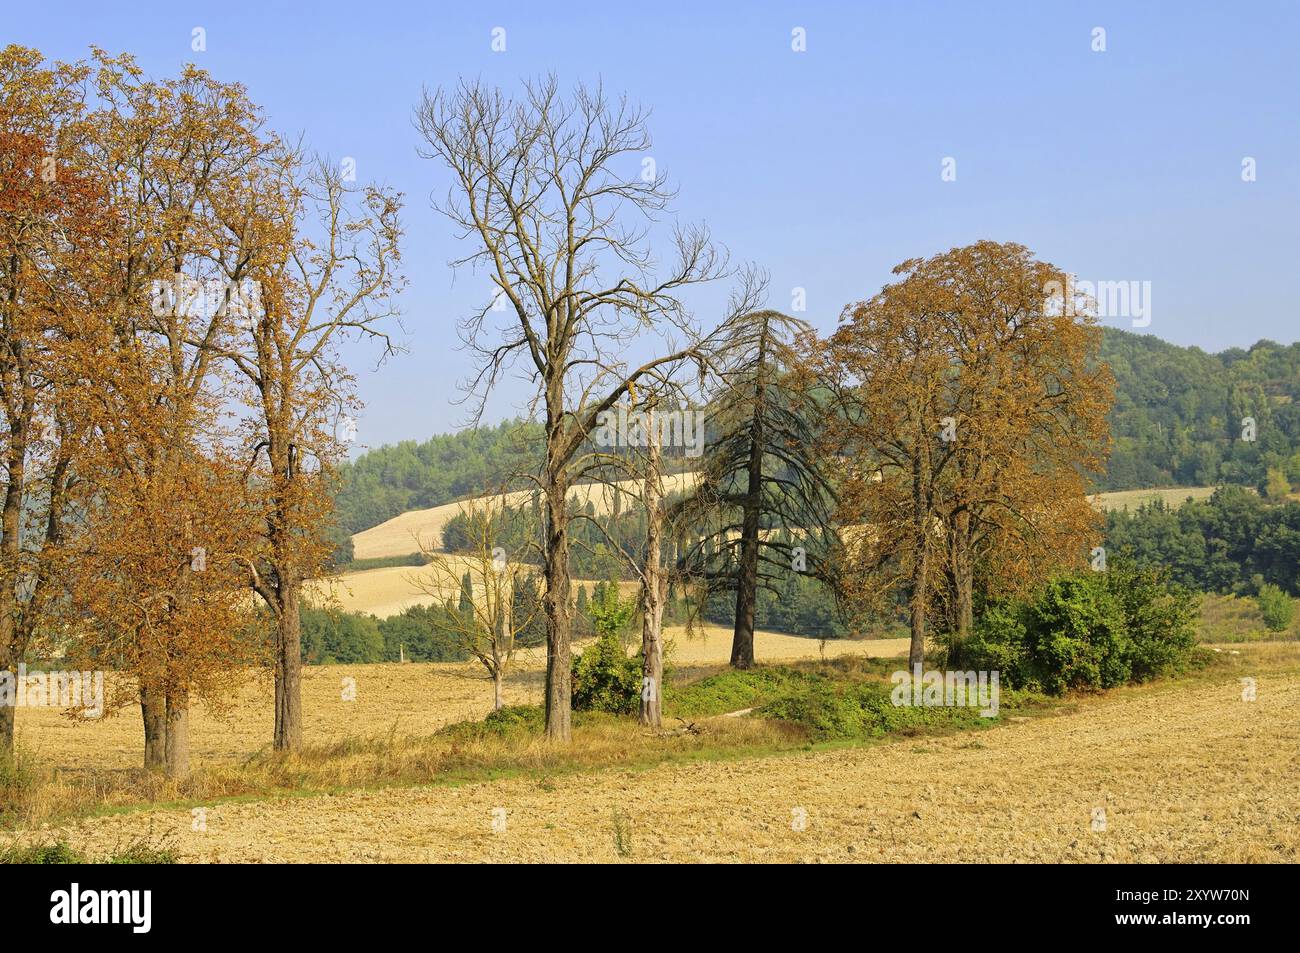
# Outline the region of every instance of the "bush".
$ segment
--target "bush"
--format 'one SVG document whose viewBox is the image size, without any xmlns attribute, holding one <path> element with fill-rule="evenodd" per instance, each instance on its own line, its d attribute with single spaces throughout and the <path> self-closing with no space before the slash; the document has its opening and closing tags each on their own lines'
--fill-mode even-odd
<svg viewBox="0 0 1300 953">
<path fill-rule="evenodd" d="M 1265 583 L 1259 587 L 1256 599 L 1264 624 L 1270 631 L 1277 632 L 1285 631 L 1290 625 L 1294 614 L 1294 602 L 1281 588 L 1273 584 Z"/>
<path fill-rule="evenodd" d="M 572 671 L 573 695 L 573 708 L 578 711 L 602 711 L 617 714 L 631 714 L 639 711 L 642 674 L 642 663 L 640 655 L 628 656 L 617 632 L 604 632 L 574 660 Z"/>
<path fill-rule="evenodd" d="M 617 714 L 632 714 L 639 710 L 643 664 L 640 653 L 629 657 L 622 644 L 622 634 L 635 612 L 635 602 L 619 600 L 617 583 L 612 580 L 603 587 L 598 587 L 598 594 L 588 607 L 588 614 L 599 633 L 596 642 L 587 648 L 574 660 L 572 669 L 573 707 L 579 711 L 601 711 Z"/>
<path fill-rule="evenodd" d="M 843 684 L 824 679 L 806 684 L 803 688 L 760 707 L 757 713 L 764 717 L 774 718 L 802 726 L 813 741 L 852 740 L 938 728 L 972 727 L 994 722 L 980 716 L 978 708 L 970 707 L 894 706 L 889 686 L 881 683 Z"/>
<path fill-rule="evenodd" d="M 961 659 L 972 668 L 998 670 L 1008 687 L 1059 694 L 1069 689 L 1104 689 L 1130 682 L 1142 682 L 1182 667 L 1194 646 L 1195 599 L 1189 592 L 1170 583 L 1164 571 L 1119 565 L 1104 573 L 1082 572 L 1052 579 L 1028 599 L 999 601 L 987 607 L 978 620 L 971 641 L 961 649 Z"/>
</svg>

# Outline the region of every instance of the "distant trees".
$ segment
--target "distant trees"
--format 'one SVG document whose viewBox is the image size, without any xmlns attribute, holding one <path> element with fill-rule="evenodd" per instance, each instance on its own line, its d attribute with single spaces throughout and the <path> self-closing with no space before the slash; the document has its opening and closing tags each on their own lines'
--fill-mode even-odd
<svg viewBox="0 0 1300 953">
<path fill-rule="evenodd" d="M 1214 355 L 1193 347 L 1180 347 L 1153 336 L 1106 328 L 1098 358 L 1110 368 L 1116 379 L 1117 399 L 1110 415 L 1114 444 L 1105 475 L 1098 482 L 1098 490 L 1115 490 L 1158 486 L 1240 484 L 1264 490 L 1272 467 L 1293 487 L 1300 487 L 1300 343 L 1284 344 L 1263 340 L 1247 349 L 1233 348 Z M 1255 421 L 1254 439 L 1243 438 L 1245 417 Z"/>
<path fill-rule="evenodd" d="M 359 532 L 409 510 L 436 506 L 480 493 L 485 486 L 496 486 L 510 474 L 538 472 L 543 453 L 544 437 L 540 424 L 519 420 L 509 420 L 495 426 L 482 425 L 452 434 L 435 436 L 423 442 L 407 441 L 375 448 L 339 466 L 337 474 L 339 486 L 335 499 L 337 522 L 349 534 Z"/>
<path fill-rule="evenodd" d="M 1255 594 L 1263 582 L 1292 595 L 1300 595 L 1300 503 L 1293 501 L 1278 503 L 1266 500 L 1244 487 L 1220 487 L 1208 500 L 1189 500 L 1175 508 L 1155 500 L 1133 510 L 1112 510 L 1106 513 L 1105 544 L 1109 552 L 1126 554 L 1142 567 L 1165 566 L 1175 581 L 1190 588 L 1218 593 Z"/>
<path fill-rule="evenodd" d="M 579 86 L 569 98 L 562 95 L 553 77 L 527 84 L 518 100 L 477 81 L 426 94 L 415 113 L 427 156 L 437 160 L 452 173 L 446 200 L 434 206 L 474 241 L 474 249 L 456 263 L 485 265 L 494 286 L 481 309 L 462 323 L 462 336 L 479 361 L 467 385 L 480 399 L 520 360 L 535 385 L 545 433 L 544 459 L 536 479 L 545 513 L 543 602 L 548 634 L 546 705 L 547 737 L 556 742 L 570 741 L 572 600 L 570 587 L 568 489 L 584 470 L 576 458 L 602 412 L 611 408 L 644 378 L 663 376 L 699 352 L 695 330 L 679 294 L 689 286 L 720 276 L 723 263 L 704 229 L 677 230 L 673 238 L 677 258 L 663 275 L 652 274 L 648 228 L 673 197 L 661 175 L 629 176 L 619 166 L 645 153 L 650 144 L 643 112 L 625 102 L 609 100 L 602 89 Z M 675 331 L 679 338 L 639 363 L 623 359 L 632 336 L 667 338 Z M 504 307 L 507 321 L 493 318 L 495 302 Z"/>
</svg>

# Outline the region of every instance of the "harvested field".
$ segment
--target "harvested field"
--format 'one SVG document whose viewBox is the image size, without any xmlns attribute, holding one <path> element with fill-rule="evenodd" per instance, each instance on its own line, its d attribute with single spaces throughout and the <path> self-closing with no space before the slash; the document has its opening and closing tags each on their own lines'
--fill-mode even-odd
<svg viewBox="0 0 1300 953">
<path fill-rule="evenodd" d="M 354 558 L 358 560 L 408 555 L 426 549 L 440 548 L 442 531 L 447 522 L 467 507 L 471 501 L 460 501 L 425 509 L 408 511 L 376 526 L 353 535 Z M 612 510 L 612 495 L 608 486 L 601 484 L 587 484 L 573 487 L 568 495 L 583 507 L 590 499 L 598 515 L 606 515 Z M 670 494 L 688 489 L 694 484 L 694 473 L 669 475 L 664 479 L 665 491 Z M 529 491 L 517 491 L 505 495 L 508 505 L 516 507 L 525 503 L 532 497 Z M 619 481 L 617 485 L 627 494 L 635 494 L 639 489 L 635 481 Z M 494 508 L 500 506 L 501 496 L 486 496 L 478 498 L 484 505 Z"/>
<path fill-rule="evenodd" d="M 492 710 L 492 690 L 480 664 L 468 662 L 306 666 L 302 675 L 305 743 L 316 745 L 358 736 L 426 734 L 453 722 L 481 718 Z M 134 769 L 143 762 L 143 730 L 138 705 L 97 721 L 72 721 L 55 708 L 21 708 L 17 715 L 17 744 L 46 763 L 72 773 L 89 769 Z M 191 718 L 192 755 L 195 767 L 239 761 L 270 745 L 273 713 L 272 687 L 268 676 L 248 676 L 224 714 L 197 704 Z M 680 626 L 665 629 L 673 644 L 669 661 L 680 666 L 724 665 L 730 657 L 731 631 L 712 626 L 689 638 Z M 544 649 L 521 651 L 505 688 L 506 704 L 540 703 L 545 662 Z M 758 631 L 755 636 L 757 657 L 762 661 L 783 661 L 819 657 L 822 643 L 814 639 Z M 906 654 L 907 640 L 826 641 L 826 657 L 855 654 L 879 657 Z M 355 701 L 344 701 L 342 689 L 344 678 L 355 679 Z"/>
<path fill-rule="evenodd" d="M 1256 702 L 1244 702 L 1234 674 L 1120 690 L 1065 707 L 1055 715 L 1019 720 L 984 731 L 732 761 L 666 764 L 643 771 L 613 769 L 547 779 L 522 777 L 485 783 L 347 792 L 339 795 L 220 803 L 207 807 L 207 832 L 193 831 L 189 806 L 92 819 L 55 832 L 79 848 L 102 852 L 132 836 L 167 836 L 188 861 L 597 861 L 601 862 L 780 861 L 1295 862 L 1300 859 L 1300 718 L 1300 675 L 1294 671 L 1295 647 L 1273 646 L 1269 653 L 1291 653 L 1288 672 L 1260 675 Z M 1105 810 L 1105 830 L 1093 830 L 1096 809 Z M 492 821 L 505 810 L 505 831 L 494 833 Z"/>
</svg>

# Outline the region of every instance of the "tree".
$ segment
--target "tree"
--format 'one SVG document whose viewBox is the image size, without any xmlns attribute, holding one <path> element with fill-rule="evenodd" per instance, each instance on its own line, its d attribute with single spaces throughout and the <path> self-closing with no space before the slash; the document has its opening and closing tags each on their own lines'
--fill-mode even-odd
<svg viewBox="0 0 1300 953">
<path fill-rule="evenodd" d="M 116 225 L 105 207 L 104 190 L 83 163 L 85 66 L 46 66 L 38 52 L 13 46 L 0 50 L 0 673 L 11 674 L 40 630 L 52 628 L 65 597 L 70 515 L 84 508 L 87 481 L 78 478 L 86 439 L 97 329 L 104 323 L 95 309 L 105 271 L 100 245 Z M 12 750 L 15 710 L 0 704 L 0 756 Z"/>
<path fill-rule="evenodd" d="M 514 586 L 517 580 L 496 537 L 494 511 L 505 511 L 503 499 L 497 507 L 486 506 L 476 501 L 466 504 L 467 530 L 473 542 L 473 550 L 466 556 L 454 557 L 420 546 L 428 561 L 427 570 L 407 576 L 415 588 L 437 600 L 459 591 L 459 606 L 447 615 L 451 639 L 483 665 L 493 685 L 495 710 L 504 706 L 503 681 L 516 651 L 535 624 L 539 604 L 515 599 Z M 457 567 L 465 565 L 464 573 L 458 576 Z"/>
<path fill-rule="evenodd" d="M 494 286 L 494 297 L 462 324 L 462 338 L 479 359 L 467 386 L 480 414 L 488 390 L 521 359 L 528 368 L 544 418 L 545 454 L 536 482 L 544 497 L 543 602 L 547 623 L 546 725 L 549 740 L 570 741 L 572 600 L 570 591 L 568 488 L 584 472 L 579 452 L 602 412 L 611 408 L 644 377 L 668 373 L 682 361 L 699 355 L 698 335 L 678 294 L 683 288 L 721 275 L 723 263 L 703 229 L 675 230 L 676 263 L 664 277 L 653 277 L 647 236 L 657 215 L 667 209 L 673 194 L 658 173 L 632 179 L 619 174 L 617 166 L 651 146 L 643 113 L 625 101 L 611 102 L 600 88 L 579 87 L 566 100 L 553 77 L 527 84 L 519 101 L 478 82 L 461 82 L 455 89 L 426 93 L 414 117 L 425 143 L 423 154 L 444 164 L 453 174 L 446 201 L 434 205 L 475 242 L 475 249 L 452 266 L 485 264 Z M 666 343 L 666 352 L 636 365 L 619 359 L 632 335 L 669 337 L 675 330 L 682 339 Z M 502 321 L 493 320 L 495 301 L 505 308 Z"/>
<path fill-rule="evenodd" d="M 953 360 L 951 397 L 953 480 L 942 514 L 946 539 L 942 598 L 948 611 L 947 625 L 956 646 L 968 636 L 972 623 L 976 584 L 986 600 L 1022 590 L 1054 571 L 1080 567 L 1090 547 L 1099 542 L 1103 517 L 1085 498 L 1090 480 L 1104 472 L 1114 378 L 1097 360 L 1101 331 L 1094 317 L 1066 298 L 1066 276 L 1052 265 L 1037 261 L 1024 246 L 984 241 L 936 256 L 912 269 L 908 279 L 934 287 L 934 302 L 947 301 L 936 317 L 946 331 Z"/>
<path fill-rule="evenodd" d="M 243 554 L 244 493 L 230 480 L 229 433 L 221 424 L 225 406 L 236 398 L 217 356 L 217 345 L 230 333 L 240 309 L 231 305 L 246 274 L 245 261 L 231 266 L 219 224 L 224 212 L 242 199 L 246 170 L 268 154 L 259 114 L 238 85 L 220 83 L 191 65 L 173 79 L 148 80 L 129 56 L 112 57 L 96 50 L 96 108 L 87 118 L 83 160 L 104 188 L 118 226 L 101 236 L 107 276 L 94 308 L 102 320 L 94 393 L 95 502 L 103 507 L 87 519 L 106 520 L 81 559 L 90 570 L 86 598 L 98 614 L 110 611 L 94 589 L 106 573 L 138 598 L 124 597 L 118 613 L 96 618 L 89 644 L 134 628 L 135 647 L 111 646 L 137 676 L 145 726 L 145 765 L 183 775 L 188 763 L 187 711 L 192 690 L 215 692 L 230 681 L 208 678 L 211 648 L 225 645 L 226 632 L 206 646 L 190 612 L 207 611 L 216 625 L 225 619 L 220 600 L 234 613 L 239 598 L 222 574 Z M 190 566 L 196 547 L 213 554 L 202 581 L 175 575 Z M 139 567 L 133 579 L 113 569 L 111 553 L 118 548 Z M 175 520 L 184 516 L 202 526 L 209 539 L 175 533 Z M 151 524 L 157 531 L 151 539 L 134 539 Z"/>
<path fill-rule="evenodd" d="M 393 300 L 405 282 L 398 272 L 401 196 L 376 186 L 350 188 L 340 171 L 321 158 L 309 160 L 277 144 L 246 177 L 239 201 L 221 216 L 230 253 L 224 261 L 226 280 L 237 283 L 246 273 L 258 289 L 258 297 L 233 339 L 223 344 L 208 344 L 246 380 L 252 413 L 246 436 L 251 451 L 250 483 L 261 495 L 264 521 L 261 546 L 248 564 L 252 588 L 271 610 L 275 621 L 275 749 L 297 751 L 302 745 L 300 614 L 304 581 L 324 572 L 333 548 L 328 533 L 335 469 L 345 454 L 348 427 L 338 425 L 357 410 L 350 375 L 338 358 L 338 344 L 348 335 L 379 343 L 382 359 L 395 350 L 385 323 L 397 315 Z"/>
<path fill-rule="evenodd" d="M 694 525 L 696 539 L 682 558 L 689 574 L 704 581 L 706 593 L 735 592 L 735 615 L 731 665 L 744 670 L 754 665 L 755 610 L 760 586 L 779 593 L 793 573 L 807 571 L 825 578 L 829 569 L 826 561 L 837 545 L 831 518 L 835 495 L 816 450 L 819 410 L 812 389 L 813 382 L 801 347 L 810 331 L 805 323 L 775 311 L 761 310 L 739 314 L 723 327 L 716 352 L 722 386 L 711 402 L 710 423 L 715 433 L 708 460 L 694 494 L 680 506 L 676 518 Z"/>
<path fill-rule="evenodd" d="M 1035 259 L 1024 247 L 983 242 L 924 260 L 912 259 L 893 269 L 901 278 L 870 300 L 850 307 L 827 346 L 827 374 L 835 382 L 840 416 L 826 443 L 843 471 L 840 519 L 856 526 L 848 558 L 857 596 L 872 601 L 904 582 L 909 590 L 912 636 L 909 664 L 922 662 L 926 625 L 940 593 L 947 593 L 952 629 L 961 638 L 970 629 L 975 575 L 980 571 L 989 594 L 1038 578 L 1063 562 L 1077 562 L 1098 524 L 1085 499 L 1087 472 L 1101 469 L 1110 394 L 1109 372 L 1094 363 L 1100 330 L 1061 293 L 1070 286 L 1065 273 Z"/>
</svg>

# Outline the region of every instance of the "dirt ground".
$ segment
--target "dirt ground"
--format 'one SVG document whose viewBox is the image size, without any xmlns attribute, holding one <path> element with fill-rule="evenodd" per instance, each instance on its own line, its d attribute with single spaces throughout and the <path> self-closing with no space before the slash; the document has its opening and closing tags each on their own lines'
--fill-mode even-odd
<svg viewBox="0 0 1300 953">
<path fill-rule="evenodd" d="M 327 796 L 216 804 L 206 808 L 206 831 L 195 831 L 190 808 L 147 811 L 88 820 L 58 833 L 80 848 L 103 853 L 137 836 L 171 837 L 184 860 L 275 862 L 601 861 L 606 862 L 778 861 L 1297 862 L 1300 848 L 1300 675 L 1260 676 L 1255 701 L 1244 701 L 1236 678 L 1121 690 L 1058 714 L 940 738 L 909 739 L 881 745 L 733 761 L 670 764 L 639 772 L 613 770 L 541 781 L 521 778 L 465 785 L 359 791 Z"/>
<path fill-rule="evenodd" d="M 307 744 L 317 745 L 357 736 L 428 734 L 452 722 L 482 718 L 493 709 L 492 689 L 479 662 L 308 666 L 303 669 L 304 738 Z M 93 769 L 127 769 L 141 766 L 143 759 L 143 728 L 137 705 L 96 721 L 74 721 L 55 708 L 21 708 L 17 714 L 17 742 L 22 749 L 66 772 Z M 270 745 L 273 722 L 272 687 L 268 676 L 248 677 L 232 689 L 231 702 L 224 712 L 197 705 L 190 718 L 193 766 L 238 761 Z M 760 632 L 755 634 L 757 658 L 764 661 L 789 660 L 851 654 L 885 657 L 907 654 L 907 640 L 830 641 Z M 710 626 L 688 637 L 682 627 L 668 627 L 670 664 L 686 667 L 725 664 L 730 657 L 731 631 Z M 505 687 L 506 704 L 541 703 L 545 662 L 544 649 L 521 651 Z"/>
</svg>

